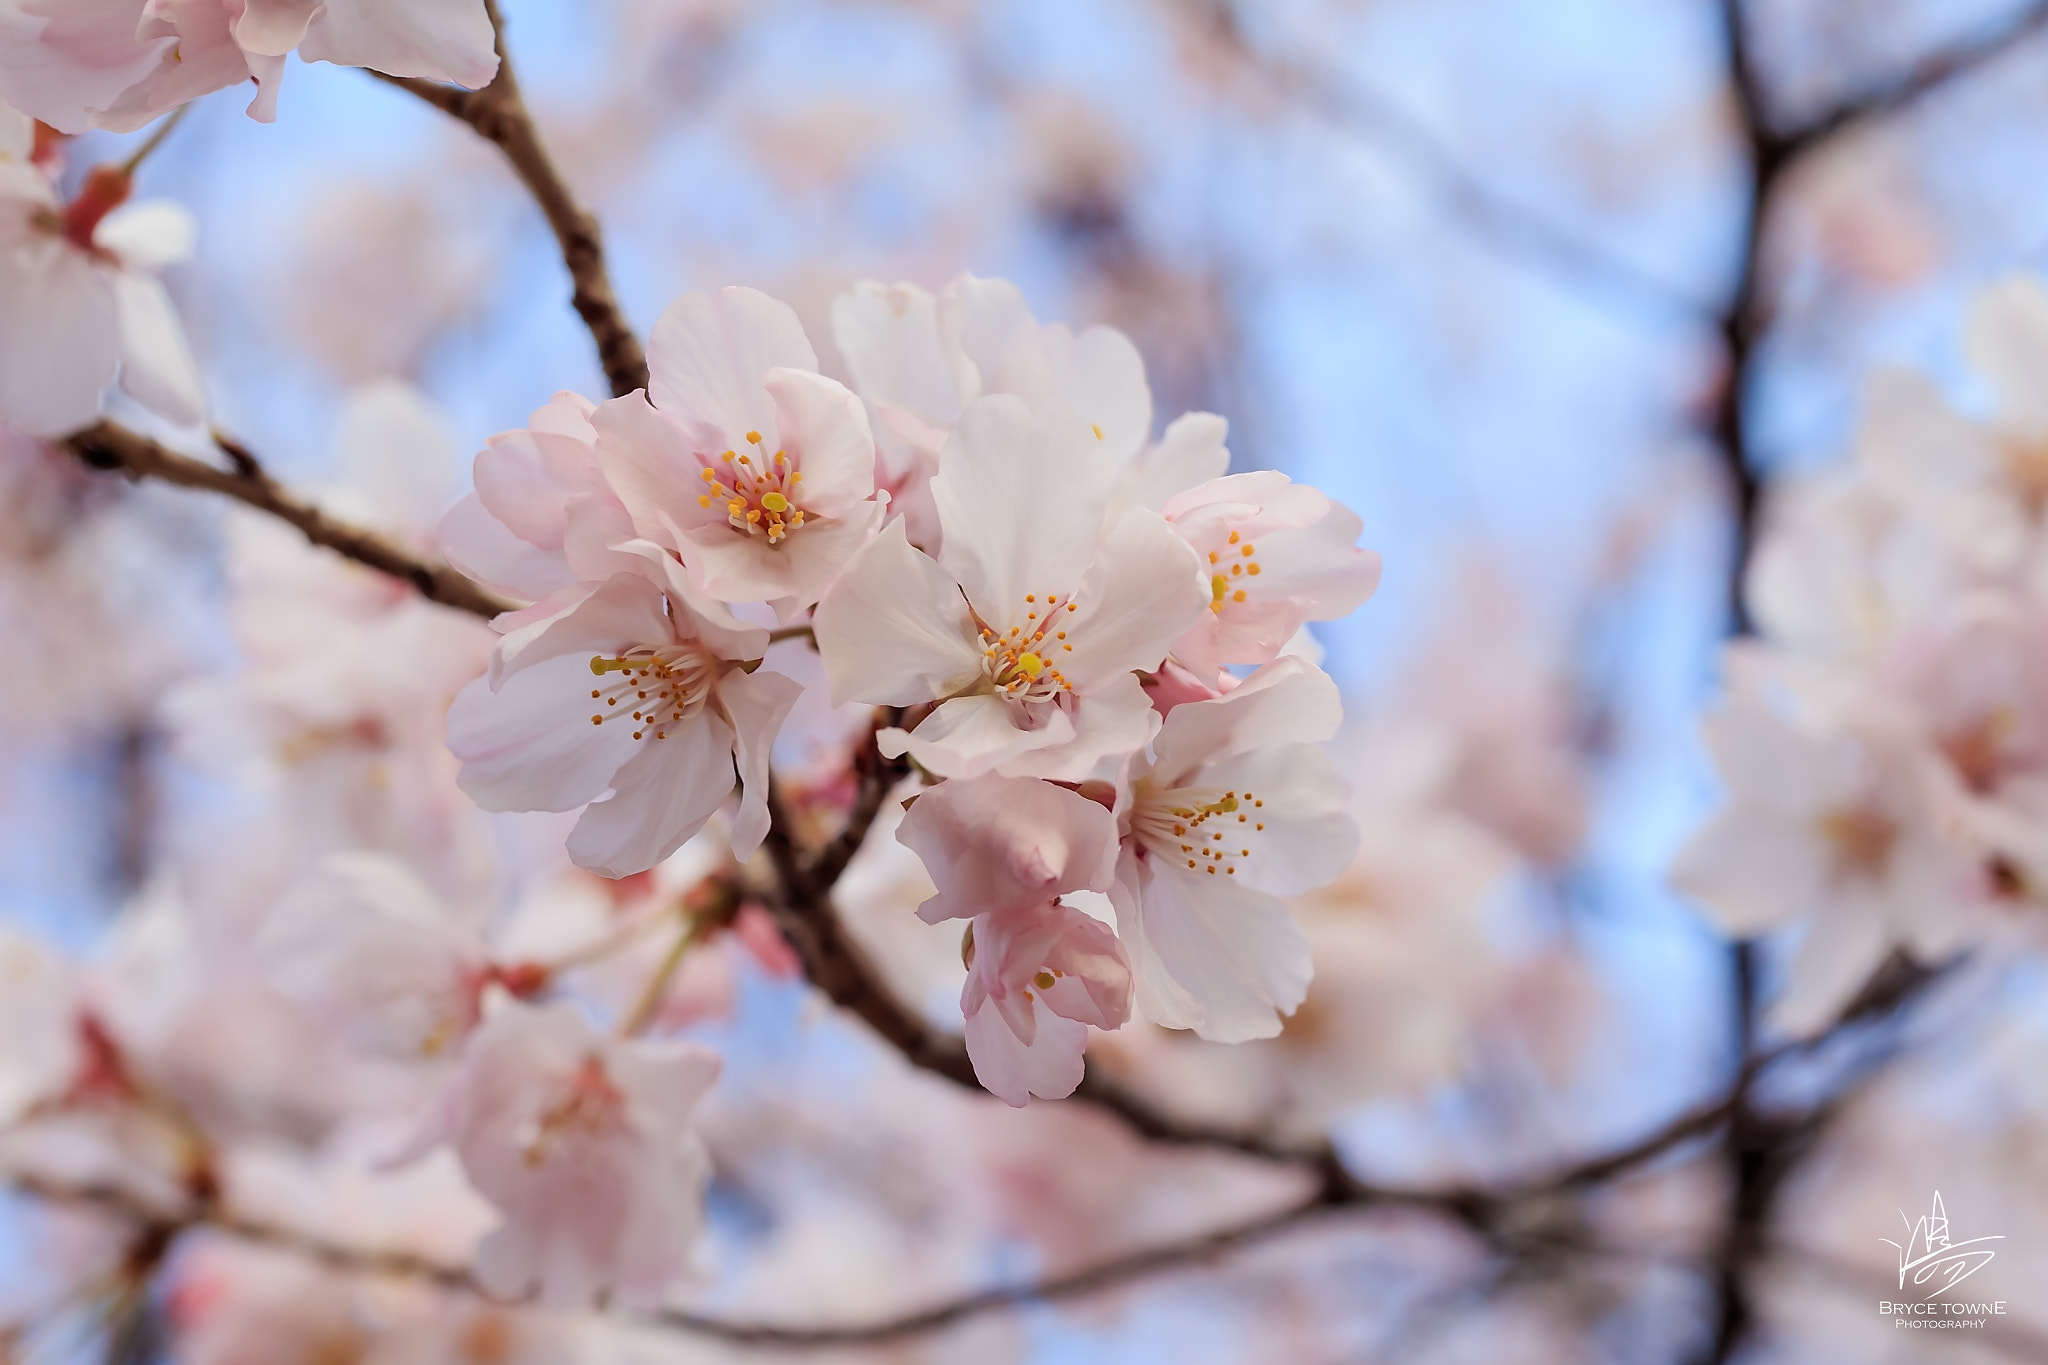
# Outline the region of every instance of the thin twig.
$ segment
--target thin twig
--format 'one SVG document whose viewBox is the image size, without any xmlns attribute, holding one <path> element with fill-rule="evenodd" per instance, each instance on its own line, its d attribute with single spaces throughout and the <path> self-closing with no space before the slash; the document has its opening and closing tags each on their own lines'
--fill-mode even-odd
<svg viewBox="0 0 2048 1365">
<path fill-rule="evenodd" d="M 571 303 L 589 330 L 614 397 L 647 387 L 650 377 L 643 347 L 620 308 L 608 271 L 598 219 L 581 206 L 542 143 L 517 81 L 504 38 L 505 26 L 494 0 L 485 0 L 495 30 L 499 68 L 492 83 L 475 92 L 419 79 L 369 73 L 408 91 L 462 122 L 499 148 L 548 221 L 573 284 Z"/>
<path fill-rule="evenodd" d="M 102 422 L 67 438 L 63 445 L 88 466 L 221 494 L 285 521 L 303 532 L 310 541 L 410 584 L 430 600 L 489 619 L 518 605 L 497 596 L 442 562 L 411 551 L 387 535 L 338 519 L 272 479 L 246 449 L 234 443 L 223 447 L 236 467 L 230 471 L 169 449 L 161 443 L 112 422 Z"/>
</svg>

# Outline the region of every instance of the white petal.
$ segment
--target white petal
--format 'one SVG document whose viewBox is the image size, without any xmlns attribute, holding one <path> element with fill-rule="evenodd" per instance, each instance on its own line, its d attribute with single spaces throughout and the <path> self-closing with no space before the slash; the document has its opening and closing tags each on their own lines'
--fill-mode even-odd
<svg viewBox="0 0 2048 1365">
<path fill-rule="evenodd" d="M 571 832 L 566 847 L 573 862 L 604 877 L 619 878 L 647 870 L 666 859 L 701 828 L 731 792 L 735 781 L 733 733 L 724 720 L 706 710 L 667 732 L 665 740 L 650 736 L 638 742 L 642 751 L 616 773 L 613 795 L 590 806 Z"/>
<path fill-rule="evenodd" d="M 196 219 L 183 205 L 167 200 L 147 200 L 127 204 L 108 214 L 95 228 L 92 239 L 96 247 L 115 254 L 126 268 L 153 273 L 191 258 L 197 235 Z"/>
<path fill-rule="evenodd" d="M 1693 836 L 1674 859 L 1670 875 L 1673 888 L 1702 907 L 1723 932 L 1735 937 L 1749 937 L 1779 928 L 1812 911 L 1827 896 L 1825 852 L 1810 824 L 1738 805 L 1722 812 Z"/>
<path fill-rule="evenodd" d="M 393 75 L 449 82 L 475 89 L 490 83 L 498 68 L 494 32 L 482 0 L 326 0 L 319 18 L 298 48 L 303 60 L 364 67 Z"/>
<path fill-rule="evenodd" d="M 765 838 L 770 822 L 767 800 L 772 750 L 776 735 L 804 690 L 800 682 L 762 667 L 751 674 L 736 672 L 729 674 L 718 686 L 718 699 L 734 731 L 736 761 L 743 794 L 732 825 L 731 840 L 734 857 L 744 862 Z"/>
<path fill-rule="evenodd" d="M 1194 1031 L 1209 1041 L 1234 1043 L 1278 1035 L 1282 1012 L 1292 1012 L 1305 997 L 1313 966 L 1308 941 L 1283 902 L 1237 883 L 1236 878 L 1153 865 L 1142 881 L 1140 903 L 1147 946 L 1169 978 L 1201 1004 L 1201 1018 Z"/>
<path fill-rule="evenodd" d="M 1016 722 L 1012 704 L 991 695 L 975 695 L 946 700 L 909 735 L 899 730 L 884 731 L 878 743 L 886 757 L 908 752 L 915 761 L 940 777 L 972 777 L 994 771 L 1035 750 L 1057 750 L 1071 743 L 1076 732 L 1072 721 L 1063 710 L 1050 710 L 1039 729 L 1023 729 Z"/>
<path fill-rule="evenodd" d="M 992 1001 L 965 1019 L 965 1042 L 978 1079 L 988 1091 L 1014 1107 L 1024 1107 L 1032 1095 L 1050 1099 L 1068 1097 L 1083 1079 L 1087 1026 L 1052 1013 L 1033 1001 L 1037 1024 L 1033 1041 L 1028 1044 L 1019 1039 Z"/>
<path fill-rule="evenodd" d="M 962 404 L 939 330 L 936 301 L 930 293 L 913 284 L 887 285 L 868 279 L 833 301 L 832 333 L 857 391 L 869 402 L 907 409 L 926 423 L 949 428 L 958 418 Z"/>
<path fill-rule="evenodd" d="M 909 545 L 901 519 L 896 519 L 857 552 L 817 607 L 813 623 L 819 653 L 829 676 L 834 704 L 912 705 L 946 695 L 980 675 L 982 662 L 967 606 L 956 584 L 935 562 Z"/>
<path fill-rule="evenodd" d="M 1026 594 L 1072 591 L 1091 559 L 1115 470 L 1092 448 L 1098 444 L 1090 432 L 1066 418 L 1036 416 L 1017 398 L 999 394 L 970 404 L 944 450 L 931 489 L 943 529 L 942 563 L 965 590 L 968 598 L 992 621 L 1022 607 Z"/>
<path fill-rule="evenodd" d="M 1068 629 L 1075 650 L 1059 664 L 1076 690 L 1084 693 L 1106 682 L 1113 675 L 1157 668 L 1173 643 L 1207 611 L 1210 598 L 1198 557 L 1157 512 L 1132 507 L 1104 537 Z"/>
<path fill-rule="evenodd" d="M 1342 721 L 1342 703 L 1334 680 L 1303 658 L 1287 656 L 1260 667 L 1232 691 L 1214 699 L 1177 705 L 1167 714 L 1154 747 L 1153 772 L 1159 780 L 1174 786 L 1198 767 L 1237 754 L 1277 745 L 1318 743 L 1334 738 Z"/>
<path fill-rule="evenodd" d="M 180 425 L 195 425 L 204 419 L 203 383 L 172 300 L 161 282 L 150 276 L 124 271 L 116 274 L 114 282 L 120 337 L 120 386 L 151 412 Z"/>
<path fill-rule="evenodd" d="M 1228 425 L 1223 416 L 1193 411 L 1174 420 L 1154 446 L 1142 458 L 1121 495 L 1125 505 L 1161 510 L 1173 496 L 1227 474 L 1230 456 L 1226 445 Z"/>
<path fill-rule="evenodd" d="M 807 514 L 840 518 L 855 504 L 873 495 L 875 484 L 875 449 L 865 407 L 857 397 L 838 382 L 812 372 L 784 367 L 768 371 L 763 383 L 775 404 L 780 440 L 795 461 L 802 476 L 797 501 Z"/>
<path fill-rule="evenodd" d="M 29 243 L 0 255 L 0 417 L 29 435 L 58 437 L 92 424 L 99 412 L 101 395 L 114 379 L 120 352 L 120 324 L 111 277 L 57 239 Z"/>
<path fill-rule="evenodd" d="M 652 329 L 647 346 L 651 375 L 648 397 L 667 415 L 685 426 L 709 453 L 744 448 L 746 431 L 755 430 L 772 440 L 776 433 L 774 406 L 762 384 L 767 371 L 779 367 L 816 371 L 816 357 L 792 308 L 752 288 L 729 287 L 711 295 L 690 294 L 670 305 Z"/>
<path fill-rule="evenodd" d="M 626 719 L 591 725 L 593 702 L 588 696 L 593 680 L 585 655 L 558 654 L 508 675 L 494 692 L 486 678 L 475 679 L 458 694 L 448 712 L 448 746 L 462 764 L 458 780 L 463 790 L 484 809 L 503 811 L 570 811 L 600 795 L 636 751 Z"/>
</svg>

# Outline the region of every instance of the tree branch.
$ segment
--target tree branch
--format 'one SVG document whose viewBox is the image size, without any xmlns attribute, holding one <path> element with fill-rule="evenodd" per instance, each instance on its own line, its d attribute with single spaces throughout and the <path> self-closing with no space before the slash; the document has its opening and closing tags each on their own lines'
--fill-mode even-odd
<svg viewBox="0 0 2048 1365">
<path fill-rule="evenodd" d="M 312 542 L 409 584 L 430 600 L 489 619 L 517 605 L 486 590 L 441 561 L 418 555 L 387 535 L 338 519 L 273 480 L 247 449 L 231 442 L 222 446 L 237 466 L 230 471 L 171 450 L 161 443 L 112 422 L 102 422 L 67 438 L 62 444 L 89 467 L 221 494 L 294 525 Z"/>
<path fill-rule="evenodd" d="M 623 314 L 608 274 L 598 219 L 580 205 L 542 143 L 517 81 L 504 38 L 505 25 L 494 0 L 485 0 L 496 35 L 499 68 L 493 82 L 477 91 L 412 78 L 369 73 L 408 91 L 469 126 L 479 135 L 497 145 L 548 221 L 556 237 L 573 286 L 571 302 L 591 334 L 614 397 L 647 387 L 649 374 L 643 347 Z"/>
</svg>

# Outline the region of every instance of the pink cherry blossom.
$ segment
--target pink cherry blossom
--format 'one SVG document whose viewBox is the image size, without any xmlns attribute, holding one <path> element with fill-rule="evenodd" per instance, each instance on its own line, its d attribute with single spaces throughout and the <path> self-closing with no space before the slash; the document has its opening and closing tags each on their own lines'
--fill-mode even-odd
<svg viewBox="0 0 2048 1365">
<path fill-rule="evenodd" d="M 641 570 L 634 553 L 612 548 L 634 538 L 631 519 L 600 473 L 596 451 L 595 404 L 564 390 L 532 415 L 528 426 L 494 435 L 474 462 L 475 491 L 456 504 L 441 522 L 440 539 L 451 563 L 475 579 L 527 601 L 540 602 L 579 584 L 600 583 L 615 573 Z M 527 616 L 516 615 L 503 626 L 525 624 Z"/>
<path fill-rule="evenodd" d="M 1036 779 L 981 778 L 947 781 L 920 795 L 898 828 L 897 838 L 921 857 L 937 891 L 918 911 L 929 924 L 956 917 L 972 920 L 961 949 L 969 973 L 960 998 L 969 1054 L 983 1086 L 1016 1107 L 1031 1097 L 1064 1098 L 1081 1081 L 1088 1026 L 1114 1030 L 1128 1018 L 1131 988 L 1130 965 L 1110 928 L 1058 899 L 1064 893 L 1107 890 L 1116 871 L 1116 821 L 1106 807 L 1075 792 Z"/>
<path fill-rule="evenodd" d="M 48 169 L 28 161 L 26 145 L 0 146 L 0 373 L 0 418 L 32 435 L 60 436 L 93 423 L 115 381 L 134 400 L 176 423 L 195 423 L 203 417 L 203 388 L 170 296 L 156 276 L 165 267 L 190 256 L 194 228 L 184 209 L 161 201 L 127 203 L 130 178 L 116 167 L 95 168 L 72 203 L 62 203 Z"/>
<path fill-rule="evenodd" d="M 774 735 L 802 689 L 791 679 L 758 667 L 768 632 L 694 609 L 677 583 L 668 595 L 646 578 L 621 573 L 553 615 L 524 626 L 501 642 L 491 672 L 462 691 L 449 714 L 449 745 L 462 763 L 462 788 L 487 810 L 568 810 L 588 804 L 569 839 L 568 852 L 579 865 L 613 878 L 644 871 L 671 855 L 715 813 L 737 784 L 742 796 L 730 836 L 737 856 L 750 854 L 767 832 L 767 766 Z"/>
<path fill-rule="evenodd" d="M 817 373 L 816 357 L 792 309 L 754 290 L 736 287 L 677 300 L 658 321 L 649 338 L 650 385 L 644 398 L 631 396 L 606 404 L 595 413 L 599 464 L 641 536 L 675 554 L 707 593 L 725 602 L 771 602 L 786 621 L 814 602 L 872 530 L 883 510 L 874 497 L 874 447 L 864 409 L 845 387 Z"/>
<path fill-rule="evenodd" d="M 1275 659 L 1306 621 L 1333 620 L 1348 614 L 1369 598 L 1380 580 L 1379 556 L 1354 544 L 1363 525 L 1356 515 L 1312 488 L 1292 483 L 1284 474 L 1270 471 L 1222 477 L 1173 496 L 1163 508 L 1168 522 L 1203 558 L 1211 595 L 1209 613 L 1174 644 L 1174 656 L 1200 677 L 1215 677 L 1225 664 L 1263 664 Z"/>
<path fill-rule="evenodd" d="M 1342 711 L 1334 682 L 1300 657 L 1285 657 L 1262 667 L 1225 696 L 1176 705 L 1166 716 L 1149 754 L 1133 757 L 1120 823 L 1124 839 L 1111 899 L 1137 974 L 1138 1007 L 1151 1021 L 1226 1043 L 1273 1036 L 1306 993 L 1311 967 L 1307 941 L 1280 897 L 1301 894 L 1333 881 L 1350 864 L 1359 837 L 1345 809 L 1346 789 L 1319 743 L 1335 735 Z"/>
<path fill-rule="evenodd" d="M 1114 876 L 1117 851 L 1116 821 L 1108 808 L 1075 792 L 1037 779 L 985 777 L 944 782 L 920 795 L 897 829 L 897 839 L 920 855 L 938 891 L 919 908 L 919 916 L 929 923 L 1035 906 L 1072 891 L 1106 891 Z"/>
<path fill-rule="evenodd" d="M 885 731 L 883 752 L 908 753 L 931 772 L 952 778 L 989 772 L 1075 781 L 1086 779 L 1100 760 L 1144 745 L 1158 722 L 1135 673 L 1158 667 L 1170 644 L 1196 622 L 1208 603 L 1197 558 L 1157 513 L 1134 507 L 1104 530 L 1104 513 L 1115 471 L 1098 458 L 1100 440 L 1064 418 L 1034 414 L 1016 397 L 1000 394 L 971 404 L 952 438 L 932 487 L 945 539 L 937 562 L 911 546 L 900 518 L 864 548 L 818 607 L 814 628 L 835 701 L 904 706 L 940 702 L 913 732 Z"/>
<path fill-rule="evenodd" d="M 495 35 L 482 0 L 131 0 L 0 0 L 0 96 L 62 132 L 79 133 L 95 127 L 127 132 L 190 100 L 251 79 L 259 86 L 248 113 L 261 121 L 273 121 L 286 57 L 295 49 L 306 61 L 325 61 L 480 88 L 496 73 Z"/>
<path fill-rule="evenodd" d="M 476 1277 L 493 1293 L 508 1298 L 535 1294 L 549 1306 L 586 1306 L 608 1292 L 629 1303 L 652 1304 L 684 1272 L 702 1220 L 701 1195 L 711 1169 L 701 1144 L 688 1128 L 692 1110 L 719 1074 L 718 1056 L 690 1042 L 622 1040 L 596 1032 L 569 1001 L 543 1006 L 505 1005 L 473 1036 L 444 1105 L 444 1135 L 458 1153 L 471 1182 L 505 1217 L 477 1250 Z"/>
<path fill-rule="evenodd" d="M 1063 1099 L 1083 1080 L 1087 1028 L 1117 1029 L 1130 1015 L 1131 969 L 1122 946 L 1109 926 L 1062 902 L 1050 902 L 981 914 L 972 920 L 962 952 L 970 973 L 960 996 L 968 1053 L 983 1086 L 1012 1106 L 1023 1107 L 1031 1096 Z"/>
</svg>

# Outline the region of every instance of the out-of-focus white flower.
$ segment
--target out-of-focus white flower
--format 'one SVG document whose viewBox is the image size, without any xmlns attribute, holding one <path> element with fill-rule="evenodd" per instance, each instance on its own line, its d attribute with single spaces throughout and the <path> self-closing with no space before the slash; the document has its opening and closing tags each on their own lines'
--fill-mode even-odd
<svg viewBox="0 0 2048 1365">
<path fill-rule="evenodd" d="M 202 764 L 263 790 L 270 819 L 258 850 L 216 864 L 250 872 L 269 861 L 250 898 L 252 912 L 268 913 L 278 892 L 321 856 L 338 850 L 369 849 L 397 855 L 441 895 L 459 903 L 489 892 L 497 874 L 476 807 L 455 784 L 457 765 L 442 743 L 449 700 L 485 668 L 494 636 L 482 622 L 434 603 L 395 580 L 308 543 L 295 529 L 253 514 L 228 521 L 231 612 L 243 665 L 236 673 L 189 683 L 172 694 L 165 707 L 179 749 Z M 320 494 L 322 505 L 424 550 L 446 499 L 454 451 L 431 406 L 410 386 L 389 382 L 358 389 L 344 407 L 338 441 L 346 478 Z"/>
<path fill-rule="evenodd" d="M 1225 476 L 1173 496 L 1163 507 L 1168 522 L 1203 558 L 1211 596 L 1209 612 L 1174 644 L 1174 657 L 1203 680 L 1215 679 L 1226 664 L 1262 665 L 1277 657 L 1306 621 L 1329 621 L 1347 615 L 1371 596 L 1380 578 L 1379 556 L 1355 545 L 1363 524 L 1356 515 L 1311 487 L 1296 484 L 1276 471 Z"/>
<path fill-rule="evenodd" d="M 649 335 L 649 390 L 604 404 L 595 415 L 599 463 L 642 537 L 676 554 L 707 593 L 726 602 L 771 602 L 786 621 L 813 603 L 869 534 L 883 510 L 874 497 L 874 447 L 865 412 L 852 392 L 817 372 L 816 358 L 793 309 L 755 290 L 731 287 L 712 295 L 689 295 L 670 306 Z"/>
<path fill-rule="evenodd" d="M 1208 599 L 1196 556 L 1156 512 L 1134 507 L 1104 531 L 1103 519 L 1115 470 L 1098 457 L 1102 441 L 1064 417 L 1035 414 L 1015 396 L 996 395 L 971 404 L 950 440 L 932 489 L 945 537 L 938 562 L 911 546 L 900 518 L 864 547 L 818 607 L 814 626 L 835 701 L 903 706 L 940 702 L 913 732 L 885 731 L 880 740 L 885 755 L 907 753 L 930 771 L 949 778 L 990 772 L 1064 780 L 1085 780 L 1101 759 L 1143 746 L 1158 722 L 1134 671 L 1158 668 L 1169 646 L 1205 612 Z"/>
<path fill-rule="evenodd" d="M 1120 933 L 1137 971 L 1139 1009 L 1150 1021 L 1228 1043 L 1273 1036 L 1304 997 L 1311 972 L 1309 945 L 1280 897 L 1304 893 L 1330 882 L 1350 863 L 1359 838 L 1345 810 L 1345 787 L 1319 743 L 1333 737 L 1342 718 L 1335 683 L 1303 659 L 1287 657 L 1266 665 L 1225 696 L 1177 705 L 1167 714 L 1149 753 L 1133 757 L 1120 816 L 1123 845 L 1112 895 Z"/>
<path fill-rule="evenodd" d="M 0 97 L 67 134 L 98 127 L 128 132 L 183 103 L 249 79 L 259 84 L 248 113 L 261 121 L 273 121 L 286 57 L 296 49 L 306 61 L 325 61 L 479 88 L 491 80 L 497 69 L 494 31 L 480 0 L 90 0 L 0 0 Z"/>
<path fill-rule="evenodd" d="M 1926 962 L 1939 961 L 1969 935 L 1982 881 L 1982 863 L 1934 799 L 1933 756 L 1897 718 L 1862 711 L 1799 725 L 1781 714 L 1752 687 L 1736 691 L 1704 723 L 1708 747 L 1729 790 L 1728 804 L 1681 850 L 1671 872 L 1676 886 L 1699 902 L 1726 932 L 1744 937 L 1807 921 L 1788 993 L 1773 1010 L 1777 1023 L 1803 1034 L 1824 1026 L 1895 948 Z"/>
<path fill-rule="evenodd" d="M 412 1061 L 449 1055 L 481 1018 L 482 993 L 494 976 L 487 946 L 473 928 L 460 922 L 403 864 L 379 855 L 356 853 L 331 856 L 285 895 L 258 940 L 258 953 L 278 989 L 364 1049 Z"/>
<path fill-rule="evenodd" d="M 774 736 L 802 689 L 792 679 L 756 666 L 767 645 L 767 631 L 693 610 L 676 581 L 667 596 L 646 578 L 622 573 L 565 610 L 521 628 L 502 642 L 491 673 L 465 687 L 449 712 L 449 746 L 462 762 L 462 787 L 487 810 L 569 810 L 588 804 L 567 845 L 576 864 L 613 878 L 641 872 L 664 860 L 700 829 L 738 784 L 742 798 L 731 829 L 734 852 L 743 859 L 766 837 L 768 767 Z"/>
<path fill-rule="evenodd" d="M 1064 325 L 1038 323 L 1013 283 L 962 274 L 935 295 L 916 285 L 861 281 L 832 304 L 832 332 L 857 390 L 875 415 L 881 484 L 891 494 L 892 508 L 905 516 L 910 543 L 936 555 L 943 533 L 930 488 L 947 437 L 973 400 L 996 392 L 1016 396 L 1033 409 L 1055 411 L 1095 430 L 1101 443 L 1097 456 L 1119 470 L 1135 457 L 1151 431 L 1152 403 L 1141 357 L 1127 337 L 1111 328 L 1093 327 L 1076 336 Z M 1209 478 L 1223 472 L 1205 465 Z"/>
<path fill-rule="evenodd" d="M 652 1303 L 684 1272 L 702 1220 L 701 1199 L 710 1164 L 688 1125 L 692 1109 L 718 1075 L 718 1056 L 697 1045 L 671 1041 L 622 1040 L 596 1032 L 568 1001 L 544 1007 L 507 1004 L 473 1037 L 444 1105 L 445 1136 L 457 1151 L 472 1183 L 506 1218 L 479 1248 L 475 1273 L 489 1291 L 507 1298 L 535 1294 L 548 1306 L 586 1306 L 609 1291 L 628 1303 Z"/>
<path fill-rule="evenodd" d="M 156 273 L 191 254 L 194 226 L 185 209 L 165 201 L 127 202 L 133 180 L 121 167 L 101 166 L 90 171 L 76 198 L 64 204 L 46 167 L 31 162 L 33 130 L 11 110 L 0 110 L 0 418 L 32 435 L 60 436 L 93 423 L 115 379 L 134 400 L 171 421 L 194 424 L 203 416 L 203 387 L 174 307 Z"/>
<path fill-rule="evenodd" d="M 1132 973 L 1123 951 L 1109 927 L 1058 900 L 1063 893 L 1106 890 L 1114 874 L 1117 854 L 1116 822 L 1106 807 L 1076 793 L 1034 779 L 983 778 L 948 781 L 921 795 L 898 828 L 898 838 L 922 858 L 938 891 L 918 911 L 929 923 L 955 917 L 972 919 L 962 950 L 969 973 L 961 997 L 968 1051 L 982 1085 L 1014 1106 L 1023 1106 L 1031 1095 L 1056 1099 L 1070 1094 L 1082 1079 L 1088 1026 L 1117 1029 L 1129 1015 Z"/>
</svg>

